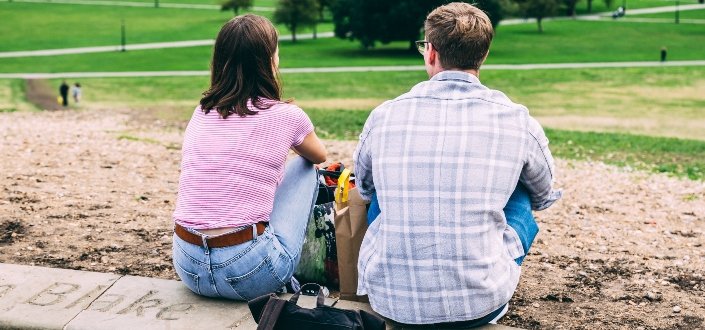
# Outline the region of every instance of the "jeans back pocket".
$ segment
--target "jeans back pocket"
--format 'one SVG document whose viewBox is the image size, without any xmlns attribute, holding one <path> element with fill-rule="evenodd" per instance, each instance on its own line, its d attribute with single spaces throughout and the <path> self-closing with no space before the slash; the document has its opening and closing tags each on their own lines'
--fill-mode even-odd
<svg viewBox="0 0 705 330">
<path fill-rule="evenodd" d="M 284 280 L 279 273 L 282 272 L 282 267 L 286 261 L 287 257 L 280 254 L 274 262 L 269 256 L 264 257 L 260 263 L 250 271 L 238 276 L 226 276 L 226 280 L 233 290 L 236 299 L 248 301 L 263 295 L 275 292 L 284 286 Z M 228 269 L 242 269 L 242 265 L 236 262 L 225 268 L 224 272 L 228 273 Z"/>
</svg>

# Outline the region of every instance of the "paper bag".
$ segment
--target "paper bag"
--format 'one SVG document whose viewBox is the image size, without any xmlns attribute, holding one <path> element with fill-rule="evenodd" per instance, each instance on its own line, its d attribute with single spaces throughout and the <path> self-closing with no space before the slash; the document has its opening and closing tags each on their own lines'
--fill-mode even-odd
<svg viewBox="0 0 705 330">
<path fill-rule="evenodd" d="M 348 192 L 347 201 L 344 200 L 336 205 L 337 210 L 335 220 L 336 239 L 340 289 L 340 299 L 347 300 L 367 302 L 367 296 L 356 296 L 358 278 L 357 263 L 361 244 L 367 228 L 367 217 L 366 203 L 359 194 L 357 189 L 353 188 Z"/>
</svg>

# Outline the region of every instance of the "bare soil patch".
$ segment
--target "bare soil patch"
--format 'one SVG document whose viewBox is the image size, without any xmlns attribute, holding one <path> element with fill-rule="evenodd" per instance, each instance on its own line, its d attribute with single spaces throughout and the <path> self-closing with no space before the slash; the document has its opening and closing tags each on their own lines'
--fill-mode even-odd
<svg viewBox="0 0 705 330">
<path fill-rule="evenodd" d="M 0 113 L 0 262 L 35 265 L 175 279 L 171 258 L 172 214 L 177 190 L 183 124 L 173 125 L 127 111 L 95 109 L 88 111 L 34 112 Z M 705 329 L 705 183 L 631 171 L 597 163 L 558 161 L 558 185 L 564 189 L 565 198 L 547 211 L 536 213 L 542 230 L 523 267 L 522 278 L 508 314 L 500 323 L 531 329 Z M 355 141 L 327 141 L 331 159 L 350 164 Z"/>
<path fill-rule="evenodd" d="M 58 89 L 55 93 L 47 80 L 39 79 L 29 79 L 25 81 L 26 96 L 28 101 L 36 106 L 37 108 L 47 110 L 58 110 L 63 109 L 63 106 L 59 104 L 57 100 L 58 94 Z"/>
</svg>

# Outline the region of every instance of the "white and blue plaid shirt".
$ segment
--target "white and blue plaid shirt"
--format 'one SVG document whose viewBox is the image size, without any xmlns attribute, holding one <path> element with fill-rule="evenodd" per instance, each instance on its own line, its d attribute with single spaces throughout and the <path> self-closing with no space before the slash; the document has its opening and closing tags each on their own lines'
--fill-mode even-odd
<svg viewBox="0 0 705 330">
<path fill-rule="evenodd" d="M 560 192 L 552 190 L 553 161 L 543 129 L 530 115 L 524 106 L 511 102 L 503 93 L 488 89 L 473 75 L 458 71 L 444 71 L 417 85 L 409 92 L 376 108 L 367 119 L 354 157 L 357 184 L 361 195 L 367 200 L 376 191 L 382 212 L 369 228 L 362 243 L 358 264 L 359 273 L 358 294 L 368 294 L 372 308 L 381 315 L 402 323 L 421 324 L 462 321 L 483 317 L 509 301 L 519 281 L 520 268 L 513 260 L 525 253 L 516 232 L 507 225 L 503 208 L 520 180 L 530 192 L 533 210 L 545 209 L 560 198 Z"/>
</svg>

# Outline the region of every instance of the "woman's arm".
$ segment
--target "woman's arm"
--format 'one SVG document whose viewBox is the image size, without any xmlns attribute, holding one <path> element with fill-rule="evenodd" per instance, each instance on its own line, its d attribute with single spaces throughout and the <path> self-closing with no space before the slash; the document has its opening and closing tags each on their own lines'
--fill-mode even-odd
<svg viewBox="0 0 705 330">
<path fill-rule="evenodd" d="M 292 149 L 298 154 L 307 159 L 313 163 L 318 164 L 325 162 L 327 157 L 327 151 L 325 147 L 314 131 L 313 131 L 304 138 L 302 143 Z"/>
</svg>

